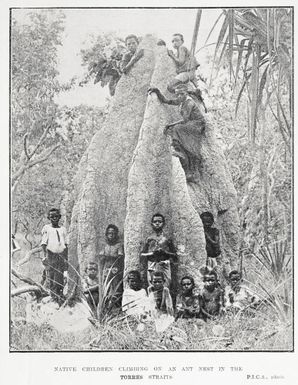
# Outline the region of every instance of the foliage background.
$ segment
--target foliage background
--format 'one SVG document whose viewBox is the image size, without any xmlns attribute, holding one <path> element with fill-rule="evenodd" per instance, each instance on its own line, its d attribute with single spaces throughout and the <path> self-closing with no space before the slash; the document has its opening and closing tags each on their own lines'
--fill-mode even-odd
<svg viewBox="0 0 298 385">
<path fill-rule="evenodd" d="M 209 115 L 225 153 L 239 198 L 238 202 L 242 228 L 242 242 L 244 271 L 247 278 L 256 284 L 263 278 L 256 274 L 256 270 L 268 267 L 272 274 L 264 291 L 268 291 L 283 279 L 287 280 L 283 293 L 273 300 L 274 306 L 282 308 L 291 302 L 291 285 L 288 280 L 291 275 L 292 233 L 292 112 L 291 13 L 289 9 L 267 10 L 222 11 L 221 26 L 216 45 L 206 48 L 207 66 L 213 69 L 211 76 L 207 77 L 203 92 L 209 107 Z M 64 222 L 69 225 L 70 213 L 65 210 L 73 189 L 72 180 L 76 172 L 79 161 L 93 135 L 101 126 L 108 108 L 108 100 L 106 108 L 83 105 L 72 107 L 58 105 L 54 99 L 60 93 L 71 89 L 80 79 L 73 79 L 66 84 L 60 82 L 57 69 L 57 50 L 62 41 L 65 16 L 62 11 L 42 11 L 31 13 L 27 25 L 12 21 L 11 62 L 11 153 L 12 195 L 11 210 L 12 230 L 23 249 L 13 257 L 13 264 L 21 259 L 28 250 L 38 245 L 40 230 L 46 221 L 46 211 L 52 207 L 61 207 Z M 94 80 L 88 71 L 100 48 L 108 56 L 122 40 L 113 34 L 96 37 L 89 50 L 81 51 L 82 63 L 87 71 L 82 83 Z M 41 264 L 35 258 L 23 269 L 33 275 L 40 274 Z"/>
</svg>

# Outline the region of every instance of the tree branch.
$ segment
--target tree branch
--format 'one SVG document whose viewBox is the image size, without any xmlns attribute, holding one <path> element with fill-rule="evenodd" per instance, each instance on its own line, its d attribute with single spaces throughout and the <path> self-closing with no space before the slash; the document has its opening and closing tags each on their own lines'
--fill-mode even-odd
<svg viewBox="0 0 298 385">
<path fill-rule="evenodd" d="M 31 157 L 28 151 L 28 133 L 25 133 L 23 140 L 24 148 L 24 152 L 26 156 L 27 159 L 30 160 L 30 156 Z"/>
<path fill-rule="evenodd" d="M 32 157 L 36 152 L 37 150 L 41 145 L 44 141 L 48 132 L 51 127 L 51 124 L 48 124 L 40 138 L 37 144 L 33 150 L 30 155 L 32 155 L 29 157 L 33 158 Z"/>
<path fill-rule="evenodd" d="M 33 160 L 31 159 L 26 163 L 19 168 L 12 176 L 11 179 L 12 189 L 14 189 L 16 184 L 21 176 L 29 169 L 37 164 L 41 163 L 47 160 L 52 153 L 58 148 L 62 145 L 59 143 L 49 148 L 51 149 L 46 150 L 38 156 Z M 31 157 L 33 153 L 34 152 L 32 152 Z"/>
<path fill-rule="evenodd" d="M 19 295 L 22 294 L 30 292 L 36 292 L 41 293 L 41 291 L 39 287 L 32 285 L 27 285 L 29 286 L 24 286 L 19 288 L 13 289 L 11 292 L 11 297 L 14 297 Z"/>
<path fill-rule="evenodd" d="M 24 282 L 39 289 L 39 291 L 43 294 L 49 294 L 47 290 L 41 285 L 30 278 L 25 276 L 24 276 L 18 272 L 14 269 L 12 268 L 11 272 L 15 277 Z"/>
</svg>

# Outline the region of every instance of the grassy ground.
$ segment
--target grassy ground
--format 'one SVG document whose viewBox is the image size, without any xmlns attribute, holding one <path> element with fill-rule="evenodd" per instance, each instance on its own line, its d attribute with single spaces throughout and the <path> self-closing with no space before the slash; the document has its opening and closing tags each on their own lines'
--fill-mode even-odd
<svg viewBox="0 0 298 385">
<path fill-rule="evenodd" d="M 290 303 L 290 300 L 280 300 L 285 296 L 278 296 L 277 288 L 280 287 L 268 276 L 266 280 L 267 287 L 265 292 L 271 294 L 271 303 L 263 306 L 253 314 L 240 316 L 227 315 L 214 321 L 204 322 L 200 320 L 179 320 L 173 323 L 163 333 L 157 333 L 154 323 L 150 322 L 143 324 L 143 331 L 136 330 L 136 324 L 125 319 L 121 315 L 96 326 L 90 324 L 90 328 L 83 332 L 71 333 L 60 333 L 47 324 L 39 326 L 32 323 L 26 323 L 25 318 L 26 295 L 12 298 L 11 303 L 11 350 L 16 351 L 79 350 L 168 350 L 233 351 L 237 350 L 242 351 L 257 351 L 261 350 L 266 351 L 278 350 L 287 351 L 292 350 L 293 339 L 291 309 L 284 311 L 284 302 Z M 33 259 L 19 270 L 23 273 L 39 282 L 43 268 L 40 259 L 37 254 Z M 255 265 L 253 270 L 246 273 L 247 278 L 251 273 L 256 277 L 255 270 L 261 271 L 261 266 Z M 245 263 L 252 268 L 254 263 L 250 260 Z M 263 285 L 266 274 L 262 272 L 261 276 Z M 259 284 L 255 278 L 255 287 Z M 14 282 L 19 286 L 20 282 Z"/>
<path fill-rule="evenodd" d="M 136 330 L 136 324 L 120 317 L 115 318 L 97 326 L 92 326 L 83 332 L 73 333 L 59 333 L 48 324 L 36 325 L 32 323 L 25 323 L 25 299 L 18 298 L 12 300 L 11 350 L 23 351 L 58 350 L 201 350 L 205 351 L 212 350 L 220 351 L 243 350 L 292 350 L 292 329 L 290 320 L 281 320 L 269 308 L 256 312 L 254 316 L 238 316 L 227 315 L 214 321 L 204 322 L 200 320 L 179 320 L 171 325 L 163 333 L 157 333 L 154 324 L 149 322 L 143 325 L 144 330 L 140 331 Z"/>
</svg>

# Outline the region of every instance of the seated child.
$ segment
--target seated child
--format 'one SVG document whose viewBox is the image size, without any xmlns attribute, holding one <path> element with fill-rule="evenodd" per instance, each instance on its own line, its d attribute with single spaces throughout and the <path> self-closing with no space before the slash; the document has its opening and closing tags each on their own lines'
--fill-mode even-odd
<svg viewBox="0 0 298 385">
<path fill-rule="evenodd" d="M 98 266 L 96 262 L 89 262 L 85 270 L 86 274 L 86 277 L 84 278 L 83 285 L 83 292 L 86 297 L 87 301 L 87 302 L 92 310 L 96 310 L 99 300 L 99 292 L 98 271 Z"/>
<path fill-rule="evenodd" d="M 152 285 L 148 287 L 148 295 L 150 304 L 153 311 L 153 315 L 155 314 L 157 317 L 163 314 L 172 316 L 174 312 L 173 309 L 173 305 L 172 300 L 169 289 L 165 285 L 165 281 L 164 274 L 161 272 L 157 271 L 152 273 L 152 278 L 151 283 Z"/>
<path fill-rule="evenodd" d="M 213 226 L 214 222 L 214 218 L 212 213 L 208 212 L 204 212 L 200 215 L 204 228 L 206 245 L 207 261 L 206 265 L 212 269 L 216 267 L 218 263 L 218 257 L 221 255 L 220 244 L 219 230 Z"/>
<path fill-rule="evenodd" d="M 197 86 L 197 83 L 195 73 L 196 70 L 199 65 L 196 60 L 194 56 L 184 45 L 184 39 L 182 34 L 176 32 L 173 36 L 172 41 L 176 54 L 172 51 L 168 49 L 168 54 L 174 62 L 176 67 L 176 72 L 177 74 L 174 79 L 171 80 L 168 86 L 168 90 L 173 93 L 176 86 L 181 83 L 186 83 L 192 81 L 195 86 Z"/>
<path fill-rule="evenodd" d="M 176 306 L 176 310 L 175 319 L 182 318 L 186 319 L 193 318 L 198 318 L 200 311 L 200 304 L 199 291 L 195 288 L 194 279 L 190 276 L 184 276 L 181 280 L 180 284 L 181 286 L 181 294 L 177 295 Z"/>
<path fill-rule="evenodd" d="M 120 64 L 120 68 L 123 73 L 127 74 L 135 64 L 138 61 L 144 56 L 144 49 L 138 49 L 139 43 L 138 37 L 132 34 L 125 38 L 125 44 L 128 51 L 124 55 Z"/>
<path fill-rule="evenodd" d="M 252 294 L 250 290 L 242 284 L 242 277 L 241 273 L 236 270 L 232 270 L 229 275 L 229 279 L 230 285 L 226 286 L 225 291 L 225 297 L 224 295 L 226 309 L 238 312 L 240 310 L 244 310 L 248 308 L 255 308 L 259 304 L 259 300 L 256 296 Z"/>
<path fill-rule="evenodd" d="M 142 284 L 140 272 L 136 270 L 133 270 L 128 273 L 127 278 L 128 286 L 130 287 L 124 289 L 122 300 L 122 310 L 128 315 L 133 315 L 140 316 L 146 313 L 147 295 L 146 290 L 142 288 Z"/>
<path fill-rule="evenodd" d="M 203 317 L 206 321 L 206 319 L 211 319 L 217 316 L 222 312 L 223 308 L 223 291 L 220 286 L 216 272 L 214 270 L 210 271 L 207 269 L 203 279 L 204 283 L 204 287 L 201 293 L 201 304 Z"/>
<path fill-rule="evenodd" d="M 142 257 L 146 259 L 147 271 L 147 278 L 148 282 L 152 282 L 152 274 L 157 271 L 163 272 L 166 287 L 170 287 L 172 277 L 171 270 L 171 263 L 177 259 L 174 246 L 171 240 L 164 235 L 163 229 L 165 225 L 165 217 L 161 214 L 157 213 L 153 215 L 151 221 L 151 225 L 153 230 L 153 234 L 147 238 L 146 243 L 141 254 Z"/>
</svg>

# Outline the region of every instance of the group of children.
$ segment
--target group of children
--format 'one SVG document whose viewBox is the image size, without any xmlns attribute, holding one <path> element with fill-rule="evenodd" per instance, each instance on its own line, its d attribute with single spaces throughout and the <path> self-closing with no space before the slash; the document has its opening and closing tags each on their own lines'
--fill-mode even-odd
<svg viewBox="0 0 298 385">
<path fill-rule="evenodd" d="M 115 308 L 120 308 L 128 314 L 140 316 L 150 314 L 154 317 L 164 314 L 177 318 L 200 318 L 205 320 L 219 316 L 227 310 L 239 311 L 257 305 L 257 300 L 242 283 L 241 273 L 235 270 L 230 272 L 228 279 L 230 284 L 223 288 L 219 279 L 218 268 L 220 261 L 220 249 L 219 230 L 213 227 L 214 219 L 212 213 L 206 212 L 201 214 L 204 227 L 206 243 L 207 260 L 202 272 L 202 281 L 197 287 L 192 276 L 184 276 L 177 287 L 178 256 L 173 241 L 164 234 L 165 219 L 163 215 L 159 213 L 154 214 L 151 220 L 152 233 L 145 242 L 140 257 L 142 273 L 137 270 L 128 271 L 125 281 L 123 277 L 124 265 L 124 253 L 123 246 L 119 239 L 119 231 L 116 225 L 109 225 L 106 230 L 106 244 L 95 260 L 90 260 L 87 264 L 83 281 L 83 292 L 91 308 L 96 311 L 99 301 L 99 289 L 107 287 L 111 294 L 110 302 Z M 51 209 L 47 215 L 51 223 L 43 226 L 41 243 L 44 253 L 43 265 L 44 263 L 43 283 L 48 285 L 52 298 L 59 303 L 63 303 L 64 274 L 68 267 L 68 243 L 66 229 L 58 224 L 61 217 L 59 209 Z"/>
<path fill-rule="evenodd" d="M 116 87 L 118 82 L 122 76 L 128 74 L 132 68 L 144 55 L 144 49 L 139 49 L 139 40 L 137 36 L 133 34 L 129 34 L 125 39 L 126 52 L 124 54 L 116 50 L 113 51 L 110 60 L 101 55 L 99 60 L 91 66 L 91 73 L 95 73 L 95 83 L 101 80 L 101 86 L 108 84 L 111 96 L 115 94 Z M 174 51 L 168 49 L 168 54 L 175 64 L 176 70 L 176 74 L 174 78 L 169 81 L 168 90 L 173 93 L 177 84 L 193 82 L 192 88 L 197 89 L 196 70 L 199 66 L 198 62 L 194 56 L 184 45 L 184 40 L 183 35 L 179 33 L 175 33 L 172 39 L 172 43 Z M 166 44 L 163 40 L 159 40 L 157 44 L 166 46 Z M 198 91 L 198 96 L 201 96 L 199 89 Z"/>
<path fill-rule="evenodd" d="M 122 309 L 128 315 L 141 317 L 150 314 L 154 319 L 164 314 L 171 316 L 175 316 L 176 320 L 180 318 L 184 319 L 199 318 L 205 320 L 212 319 L 223 314 L 228 311 L 235 313 L 256 307 L 258 302 L 248 289 L 243 286 L 240 273 L 236 270 L 231 272 L 229 276 L 230 284 L 223 290 L 218 280 L 216 272 L 207 268 L 203 277 L 203 284 L 196 287 L 193 277 L 189 276 L 185 276 L 181 279 L 178 297 L 173 302 L 169 289 L 165 285 L 165 278 L 162 272 L 154 272 L 152 275 L 151 285 L 145 290 L 142 284 L 140 273 L 136 270 L 130 271 L 127 275 L 128 288 L 124 289 L 122 303 Z"/>
<path fill-rule="evenodd" d="M 213 227 L 214 219 L 211 213 L 206 212 L 200 215 L 204 226 L 206 243 L 207 261 L 202 273 L 202 282 L 196 287 L 193 277 L 184 275 L 177 290 L 175 283 L 179 261 L 174 244 L 164 233 L 165 218 L 160 212 L 153 215 L 151 222 L 153 232 L 147 239 L 140 255 L 142 271 L 132 270 L 127 273 L 122 298 L 122 310 L 129 315 L 140 315 L 150 314 L 154 317 L 165 314 L 179 318 L 200 318 L 205 320 L 216 317 L 227 310 L 236 311 L 256 306 L 257 301 L 248 288 L 243 285 L 241 273 L 235 270 L 230 272 L 228 279 L 229 283 L 224 290 L 219 281 L 220 250 L 219 230 Z M 86 291 L 89 303 L 97 303 L 93 297 L 91 291 Z"/>
</svg>

